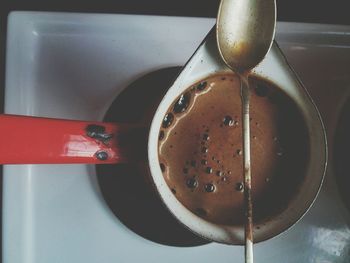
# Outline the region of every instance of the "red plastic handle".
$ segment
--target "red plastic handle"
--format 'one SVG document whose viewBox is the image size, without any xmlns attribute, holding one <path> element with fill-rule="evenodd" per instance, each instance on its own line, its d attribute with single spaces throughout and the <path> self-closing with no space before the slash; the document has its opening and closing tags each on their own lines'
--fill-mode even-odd
<svg viewBox="0 0 350 263">
<path fill-rule="evenodd" d="M 107 163 L 116 163 L 127 162 L 131 159 L 143 158 L 146 151 L 145 147 L 147 134 L 146 128 L 135 125 L 65 120 L 14 115 L 0 115 L 0 164 L 37 164 L 70 163 L 88 163 L 92 164 Z"/>
</svg>

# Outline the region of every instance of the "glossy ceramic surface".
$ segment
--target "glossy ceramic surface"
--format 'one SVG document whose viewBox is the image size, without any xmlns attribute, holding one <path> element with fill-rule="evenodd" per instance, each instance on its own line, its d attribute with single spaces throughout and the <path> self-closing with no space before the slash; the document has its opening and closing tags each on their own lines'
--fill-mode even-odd
<svg viewBox="0 0 350 263">
<path fill-rule="evenodd" d="M 2 128 L 0 131 L 0 164 L 59 164 L 82 163 L 86 164 L 120 163 L 128 159 L 128 157 L 120 146 L 120 138 L 128 129 L 127 125 L 120 125 L 112 123 L 88 122 L 33 117 L 14 115 L 0 114 L 0 121 Z"/>
<path fill-rule="evenodd" d="M 11 14 L 9 20 L 6 74 L 6 113 L 86 120 L 100 120 L 116 95 L 130 83 L 146 73 L 165 67 L 181 65 L 187 61 L 214 23 L 212 19 L 118 15 L 65 14 L 16 12 Z M 23 165 L 25 166 L 4 166 L 3 231 L 3 263 L 42 262 L 176 262 L 243 262 L 243 248 L 212 243 L 194 247 L 176 247 L 161 245 L 140 237 L 122 224 L 109 210 L 99 190 L 93 165 Z M 327 128 L 330 147 L 339 109 L 349 93 L 350 79 L 348 72 L 350 65 L 350 40 L 348 27 L 279 23 L 277 29 L 276 38 L 282 49 L 319 107 Z M 296 263 L 349 263 L 350 239 L 350 215 L 339 195 L 330 163 L 323 187 L 314 205 L 307 215 L 292 228 L 278 237 L 255 246 L 255 258 L 263 263 L 277 262 Z"/>
</svg>

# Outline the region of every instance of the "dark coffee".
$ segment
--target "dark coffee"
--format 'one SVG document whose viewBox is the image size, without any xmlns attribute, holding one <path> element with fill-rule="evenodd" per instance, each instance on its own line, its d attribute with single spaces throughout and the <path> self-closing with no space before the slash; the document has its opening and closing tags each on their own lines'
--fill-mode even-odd
<svg viewBox="0 0 350 263">
<path fill-rule="evenodd" d="M 165 179 L 169 187 L 181 203 L 195 214 L 209 221 L 220 224 L 231 225 L 243 224 L 244 220 L 243 187 L 243 172 L 241 110 L 240 83 L 236 74 L 215 74 L 190 87 L 172 104 L 163 120 L 159 138 L 159 153 L 160 165 Z M 308 162 L 309 150 L 309 139 L 306 125 L 303 116 L 294 101 L 280 89 L 266 80 L 256 77 L 250 77 L 249 82 L 251 86 L 251 150 L 253 213 L 255 223 L 261 223 L 283 211 L 296 193 L 305 175 Z"/>
</svg>

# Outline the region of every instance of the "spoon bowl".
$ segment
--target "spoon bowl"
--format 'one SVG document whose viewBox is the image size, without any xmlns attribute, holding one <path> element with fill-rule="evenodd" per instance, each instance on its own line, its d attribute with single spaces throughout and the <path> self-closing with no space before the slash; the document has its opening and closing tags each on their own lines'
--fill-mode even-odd
<svg viewBox="0 0 350 263">
<path fill-rule="evenodd" d="M 219 8 L 216 29 L 218 48 L 221 56 L 226 64 L 235 72 L 242 73 L 251 69 L 261 62 L 271 47 L 275 32 L 276 16 L 276 7 L 275 0 L 222 0 Z"/>
</svg>

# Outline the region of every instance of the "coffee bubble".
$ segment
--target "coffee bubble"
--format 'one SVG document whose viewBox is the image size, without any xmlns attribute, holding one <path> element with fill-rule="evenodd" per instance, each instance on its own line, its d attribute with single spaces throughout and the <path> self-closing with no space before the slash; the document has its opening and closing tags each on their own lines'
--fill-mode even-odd
<svg viewBox="0 0 350 263">
<path fill-rule="evenodd" d="M 203 91 L 207 86 L 207 82 L 205 81 L 203 81 L 199 83 L 196 88 L 197 88 L 198 91 Z"/>
<path fill-rule="evenodd" d="M 179 98 L 175 103 L 173 108 L 173 112 L 177 114 L 180 113 L 184 112 L 188 107 L 190 103 L 191 97 L 190 93 L 189 92 L 185 92 L 187 93 L 182 94 Z"/>
<path fill-rule="evenodd" d="M 197 187 L 198 186 L 198 182 L 195 178 L 191 178 L 187 180 L 186 183 L 187 187 L 191 189 L 193 189 Z"/>
<path fill-rule="evenodd" d="M 206 141 L 208 141 L 210 138 L 208 134 L 204 134 L 203 136 L 203 140 Z"/>
<path fill-rule="evenodd" d="M 277 154 L 278 156 L 282 156 L 283 154 L 283 150 L 280 148 L 277 152 Z"/>
<path fill-rule="evenodd" d="M 165 128 L 169 128 L 167 127 L 171 126 L 172 123 L 174 119 L 174 115 L 171 113 L 167 113 L 164 118 L 162 123 L 162 127 Z"/>
<path fill-rule="evenodd" d="M 206 192 L 210 193 L 215 191 L 215 186 L 211 183 L 209 183 L 204 186 L 206 187 L 204 187 Z"/>
<path fill-rule="evenodd" d="M 206 167 L 205 171 L 207 174 L 211 174 L 213 171 L 212 167 Z"/>
<path fill-rule="evenodd" d="M 238 182 L 240 183 L 237 183 L 235 187 L 236 191 L 243 191 L 244 187 L 243 183 L 242 182 Z"/>
<path fill-rule="evenodd" d="M 202 166 L 203 165 L 207 165 L 207 160 L 203 159 L 201 161 Z"/>
<path fill-rule="evenodd" d="M 218 170 L 216 173 L 217 176 L 221 177 L 224 173 L 222 171 Z"/>
<path fill-rule="evenodd" d="M 233 118 L 230 116 L 228 115 L 224 117 L 223 120 L 223 124 L 226 126 L 233 126 L 234 122 Z"/>
</svg>

